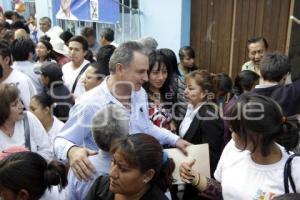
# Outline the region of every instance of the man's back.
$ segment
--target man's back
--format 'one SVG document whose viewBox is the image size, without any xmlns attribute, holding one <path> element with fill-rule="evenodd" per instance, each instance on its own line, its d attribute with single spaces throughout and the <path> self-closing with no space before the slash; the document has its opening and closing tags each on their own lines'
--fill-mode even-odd
<svg viewBox="0 0 300 200">
<path fill-rule="evenodd" d="M 284 115 L 289 116 L 291 116 L 300 113 L 300 79 L 288 85 L 279 85 L 279 84 L 268 87 L 262 87 L 253 89 L 253 93 L 255 93 L 270 97 L 272 98 L 282 107 Z"/>
</svg>

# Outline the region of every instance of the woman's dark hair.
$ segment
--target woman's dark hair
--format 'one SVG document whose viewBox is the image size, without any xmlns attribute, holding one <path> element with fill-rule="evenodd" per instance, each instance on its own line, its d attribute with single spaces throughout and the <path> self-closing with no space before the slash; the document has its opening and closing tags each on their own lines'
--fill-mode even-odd
<svg viewBox="0 0 300 200">
<path fill-rule="evenodd" d="M 166 48 L 163 48 L 158 50 L 161 54 L 165 55 L 167 59 L 168 59 L 171 64 L 174 74 L 175 72 L 178 75 L 180 75 L 180 73 L 178 69 L 178 64 L 177 60 L 176 55 L 171 49 Z"/>
<path fill-rule="evenodd" d="M 263 156 L 269 155 L 270 151 L 270 146 L 275 140 L 281 144 L 288 151 L 295 148 L 298 144 L 299 138 L 299 124 L 296 116 L 285 118 L 279 105 L 272 99 L 268 97 L 255 94 L 250 95 L 242 95 L 237 102 L 237 104 L 233 107 L 231 111 L 230 116 L 233 120 L 229 120 L 230 126 L 233 131 L 241 137 L 244 142 L 244 150 L 250 140 L 253 146 L 252 153 L 259 147 Z"/>
<path fill-rule="evenodd" d="M 42 92 L 42 93 L 32 96 L 32 99 L 34 99 L 38 101 L 40 105 L 44 108 L 49 107 L 50 109 L 53 103 L 53 100 L 50 95 L 49 96 L 46 92 Z"/>
<path fill-rule="evenodd" d="M 90 63 L 89 66 L 90 66 L 95 69 L 95 70 L 94 74 L 98 76 L 96 77 L 98 80 L 102 79 L 107 76 L 109 75 L 109 68 L 108 70 L 107 66 L 103 66 L 102 64 L 97 62 L 92 62 L 94 63 Z"/>
<path fill-rule="evenodd" d="M 109 71 L 109 63 L 110 57 L 111 57 L 113 53 L 116 48 L 115 46 L 111 45 L 105 45 L 101 47 L 100 47 L 96 55 L 96 61 L 102 65 L 100 66 L 102 66 L 108 69 L 108 73 Z"/>
<path fill-rule="evenodd" d="M 14 84 L 10 84 L 0 83 L 0 94 L 1 98 L 0 105 L 0 126 L 2 126 L 9 117 L 10 113 L 10 107 L 11 103 L 17 100 L 19 96 L 19 92 L 20 93 L 16 85 Z"/>
<path fill-rule="evenodd" d="M 17 30 L 18 29 L 24 29 L 28 35 L 30 32 L 30 30 L 27 25 L 23 22 L 19 20 L 14 22 L 10 25 L 11 29 Z"/>
<path fill-rule="evenodd" d="M 60 188 L 60 190 L 67 185 L 67 169 L 65 165 L 57 161 L 53 161 L 48 164 L 44 158 L 38 154 L 33 152 L 19 152 L 11 155 L 0 161 L 0 185 L 4 187 L 9 189 L 16 194 L 21 190 L 24 189 L 29 193 L 31 199 L 39 199 L 44 193 L 47 188 L 50 190 L 53 185 L 58 185 Z"/>
<path fill-rule="evenodd" d="M 173 72 L 172 66 L 170 61 L 167 58 L 161 51 L 157 50 L 156 51 L 152 51 L 149 56 L 149 65 L 148 76 L 157 62 L 158 66 L 158 70 L 160 70 L 163 65 L 165 65 L 167 70 L 167 77 L 163 85 L 160 89 L 160 94 L 162 98 L 163 101 L 167 101 L 172 102 L 174 97 L 172 97 L 175 95 L 171 88 L 171 80 Z M 150 83 L 149 81 L 144 84 L 144 87 L 147 92 L 147 93 L 151 93 L 150 88 Z"/>
<path fill-rule="evenodd" d="M 234 94 L 239 96 L 240 95 L 246 91 L 250 91 L 255 85 L 259 80 L 260 76 L 256 73 L 252 71 L 248 70 L 244 70 L 240 72 L 239 72 L 235 79 L 234 83 L 233 92 Z"/>
<path fill-rule="evenodd" d="M 5 57 L 9 57 L 10 59 L 9 65 L 13 64 L 12 63 L 12 57 L 11 59 L 12 54 L 11 50 L 10 45 L 7 40 L 1 39 L 0 42 L 0 54 L 4 60 Z"/>
<path fill-rule="evenodd" d="M 187 56 L 191 58 L 195 58 L 195 53 L 192 47 L 188 46 L 183 46 L 185 47 L 181 47 L 179 51 L 179 56 L 180 60 L 183 60 L 185 56 Z"/>
<path fill-rule="evenodd" d="M 93 53 L 89 48 L 86 52 L 85 56 L 83 57 L 91 63 L 95 62 L 95 60 L 93 56 Z"/>
<path fill-rule="evenodd" d="M 215 101 L 216 99 L 216 94 L 218 83 L 217 77 L 211 74 L 206 70 L 195 70 L 185 76 L 185 81 L 190 81 L 188 80 L 193 79 L 195 80 L 197 85 L 199 85 L 202 89 L 203 90 L 208 92 L 208 94 L 206 98 L 206 100 L 211 101 Z"/>
<path fill-rule="evenodd" d="M 174 162 L 171 158 L 164 159 L 163 150 L 161 146 L 157 140 L 153 137 L 146 134 L 141 133 L 137 134 L 129 135 L 126 137 L 118 140 L 112 145 L 111 152 L 113 154 L 117 153 L 121 155 L 128 163 L 132 167 L 137 167 L 143 173 L 150 169 L 154 169 L 155 173 L 150 183 L 157 184 L 160 189 L 165 192 L 169 188 L 171 187 L 173 181 L 172 174 L 174 170 L 175 166 Z"/>
<path fill-rule="evenodd" d="M 67 31 L 62 32 L 59 36 L 64 42 L 67 46 L 69 41 L 73 36 L 74 36 L 71 32 L 67 30 Z"/>
<path fill-rule="evenodd" d="M 62 84 L 57 84 L 46 91 L 44 91 L 41 93 L 33 96 L 32 98 L 36 99 L 43 107 L 43 108 L 48 107 L 50 108 L 51 114 L 52 114 L 61 120 L 65 122 L 68 118 L 69 116 L 69 112 L 71 108 L 74 104 L 75 102 L 68 89 L 61 83 Z"/>
<path fill-rule="evenodd" d="M 217 82 L 217 88 L 218 92 L 226 93 L 231 92 L 232 88 L 232 81 L 230 77 L 229 78 L 228 74 L 223 73 L 219 73 L 214 76 L 216 76 L 215 78 Z"/>
<path fill-rule="evenodd" d="M 51 59 L 54 59 L 53 50 L 53 48 L 50 42 L 50 38 L 48 36 L 44 35 L 45 36 L 41 36 L 38 42 L 42 43 L 50 53 L 48 53 L 44 60 L 45 61 L 51 61 Z M 35 61 L 38 61 L 39 60 L 39 56 L 38 58 L 37 56 Z"/>
</svg>

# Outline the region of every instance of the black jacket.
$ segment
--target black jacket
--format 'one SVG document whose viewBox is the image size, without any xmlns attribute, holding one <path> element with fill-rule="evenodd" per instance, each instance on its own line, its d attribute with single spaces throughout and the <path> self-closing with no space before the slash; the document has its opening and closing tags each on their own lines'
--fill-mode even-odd
<svg viewBox="0 0 300 200">
<path fill-rule="evenodd" d="M 285 116 L 291 116 L 300 113 L 300 79 L 288 85 L 277 85 L 265 88 L 255 88 L 252 93 L 255 93 L 273 98 L 282 108 L 283 112 Z"/>
<path fill-rule="evenodd" d="M 212 106 L 204 103 L 198 111 L 197 115 L 194 118 L 183 139 L 184 139 L 193 144 L 199 144 L 208 143 L 209 145 L 210 169 L 211 177 L 213 177 L 214 172 L 216 168 L 222 152 L 224 145 L 224 124 L 221 118 L 218 113 L 217 107 Z M 183 198 L 185 200 L 191 200 L 204 199 L 203 197 L 199 197 L 198 192 L 196 188 L 190 185 L 186 185 L 186 187 Z"/>
<path fill-rule="evenodd" d="M 86 198 L 84 199 L 89 200 L 114 200 L 114 193 L 110 192 L 109 189 L 110 181 L 108 176 L 101 176 L 97 178 L 91 188 Z M 140 200 L 168 200 L 163 191 L 159 189 L 156 185 L 152 185 L 150 188 L 143 196 Z"/>
</svg>

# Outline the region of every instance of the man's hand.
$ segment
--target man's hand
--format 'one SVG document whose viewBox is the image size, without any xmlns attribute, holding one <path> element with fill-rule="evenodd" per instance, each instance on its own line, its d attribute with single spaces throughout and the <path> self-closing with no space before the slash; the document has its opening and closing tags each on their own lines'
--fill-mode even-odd
<svg viewBox="0 0 300 200">
<path fill-rule="evenodd" d="M 187 151 L 186 150 L 187 146 L 191 145 L 191 143 L 187 142 L 187 141 L 180 138 L 176 141 L 175 147 L 176 145 L 176 148 L 180 149 L 185 155 L 187 155 Z"/>
<path fill-rule="evenodd" d="M 74 173 L 79 180 L 84 180 L 86 181 L 93 175 L 91 174 L 95 172 L 95 169 L 91 162 L 89 161 L 88 156 L 95 155 L 98 153 L 96 152 L 88 149 L 75 146 L 74 145 L 68 152 L 68 157 L 70 165 Z"/>
</svg>

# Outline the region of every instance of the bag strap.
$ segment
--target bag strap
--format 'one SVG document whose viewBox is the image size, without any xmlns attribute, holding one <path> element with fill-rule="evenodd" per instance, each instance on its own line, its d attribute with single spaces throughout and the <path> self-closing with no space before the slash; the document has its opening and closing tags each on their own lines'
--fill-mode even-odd
<svg viewBox="0 0 300 200">
<path fill-rule="evenodd" d="M 74 93 L 76 87 L 79 79 L 80 77 L 90 64 L 91 63 L 87 63 L 80 71 L 76 78 L 72 87 L 71 93 Z"/>
<path fill-rule="evenodd" d="M 300 156 L 299 154 L 294 154 L 290 156 L 289 157 L 286 162 L 284 168 L 284 187 L 285 193 L 290 193 L 289 190 L 289 181 L 290 183 L 290 184 L 294 193 L 296 193 L 296 189 L 291 173 L 291 163 L 294 157 L 299 156 Z"/>
<path fill-rule="evenodd" d="M 24 125 L 25 142 L 25 146 L 30 152 L 31 150 L 30 135 L 30 131 L 28 117 L 26 112 L 25 112 L 23 121 Z"/>
</svg>

